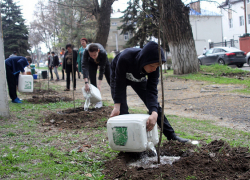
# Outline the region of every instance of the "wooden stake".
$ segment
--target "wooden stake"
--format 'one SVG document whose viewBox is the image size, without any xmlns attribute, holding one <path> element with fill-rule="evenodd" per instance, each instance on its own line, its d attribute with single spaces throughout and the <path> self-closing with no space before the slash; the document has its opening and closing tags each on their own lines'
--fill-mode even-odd
<svg viewBox="0 0 250 180">
<path fill-rule="evenodd" d="M 158 49 L 159 57 L 160 69 L 161 83 L 162 99 L 162 108 L 161 121 L 161 125 L 160 138 L 159 140 L 157 153 L 158 157 L 158 164 L 160 164 L 160 147 L 162 139 L 163 130 L 164 114 L 164 86 L 163 81 L 162 64 L 161 52 L 160 39 L 161 35 L 160 37 L 161 30 L 160 32 L 162 17 L 162 7 L 159 7 L 160 18 L 159 22 L 158 33 Z"/>
</svg>

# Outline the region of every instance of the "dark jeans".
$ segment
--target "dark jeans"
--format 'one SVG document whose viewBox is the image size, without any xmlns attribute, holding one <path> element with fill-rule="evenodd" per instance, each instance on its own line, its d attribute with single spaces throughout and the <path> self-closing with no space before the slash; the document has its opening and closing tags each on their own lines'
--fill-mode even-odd
<svg viewBox="0 0 250 180">
<path fill-rule="evenodd" d="M 6 66 L 6 75 L 8 87 L 9 93 L 10 98 L 13 100 L 15 100 L 17 97 L 16 89 L 17 87 L 16 88 L 17 84 L 16 77 L 13 73 L 9 66 L 7 64 Z"/>
<path fill-rule="evenodd" d="M 72 74 L 73 87 L 76 88 L 76 69 L 73 70 L 73 74 L 72 71 L 72 66 L 67 66 L 66 69 L 66 85 L 67 89 L 70 89 L 70 74 Z"/>
<path fill-rule="evenodd" d="M 76 69 L 78 76 L 79 79 L 80 77 L 80 73 L 78 69 L 79 68 Z"/>
<path fill-rule="evenodd" d="M 62 68 L 62 78 L 64 81 L 64 70 Z"/>
<path fill-rule="evenodd" d="M 52 68 L 53 67 L 49 68 L 50 74 L 51 79 L 53 79 L 53 75 Z"/>
<path fill-rule="evenodd" d="M 147 105 L 147 100 L 146 95 L 147 97 L 147 92 L 146 88 L 147 82 L 134 82 L 127 80 L 127 86 L 130 85 L 140 98 L 144 103 L 146 107 Z M 163 130 L 163 134 L 167 137 L 168 140 L 170 140 L 174 134 L 174 130 L 171 126 L 166 117 L 164 116 Z M 129 114 L 128 109 L 126 93 L 123 98 L 122 96 L 122 102 L 120 108 L 120 115 L 125 114 Z M 158 116 L 157 123 L 161 128 L 161 120 L 162 108 L 161 108 L 158 103 L 158 112 L 157 110 Z M 111 77 L 111 90 L 112 98 L 114 95 L 114 81 Z"/>
<path fill-rule="evenodd" d="M 94 63 L 89 63 L 89 75 L 90 83 L 93 85 L 97 87 L 96 77 L 98 65 Z M 107 81 L 110 86 L 110 65 L 108 60 L 106 63 L 105 69 L 105 73 L 104 74 Z"/>
</svg>

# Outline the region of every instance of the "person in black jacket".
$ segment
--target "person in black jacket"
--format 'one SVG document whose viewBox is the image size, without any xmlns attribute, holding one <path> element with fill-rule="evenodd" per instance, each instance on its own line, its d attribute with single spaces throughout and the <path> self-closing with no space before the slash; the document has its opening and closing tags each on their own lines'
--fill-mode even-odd
<svg viewBox="0 0 250 180">
<path fill-rule="evenodd" d="M 126 96 L 126 90 L 127 86 L 131 86 L 141 99 L 144 103 L 149 111 L 150 116 L 147 122 L 146 126 L 148 132 L 152 130 L 156 123 L 161 127 L 161 116 L 162 110 L 158 102 L 158 92 L 157 87 L 159 76 L 159 65 L 158 44 L 151 41 L 144 46 L 143 49 L 137 48 L 128 48 L 123 51 L 117 55 L 112 61 L 111 66 L 111 82 L 110 82 L 112 97 L 114 101 L 114 108 L 110 116 L 113 117 L 119 115 L 125 114 L 129 114 Z M 174 130 L 169 123 L 166 117 L 164 116 L 163 134 L 167 137 L 168 140 L 177 140 L 181 142 L 186 142 L 190 140 L 184 139 L 179 137 L 175 134 Z M 162 62 L 166 62 L 163 51 L 161 51 Z"/>
<path fill-rule="evenodd" d="M 75 91 L 76 89 L 76 70 L 78 66 L 77 65 L 77 52 L 74 50 L 73 49 L 71 44 L 67 44 L 66 47 L 67 50 L 64 56 L 63 69 L 67 70 L 66 71 L 66 89 L 63 91 L 70 91 L 70 73 L 72 73 L 73 85 Z M 73 73 L 72 70 L 72 68 L 73 69 Z M 72 67 L 73 65 L 73 68 Z"/>
<path fill-rule="evenodd" d="M 85 91 L 89 91 L 88 78 L 89 76 L 90 82 L 91 84 L 95 86 L 101 91 L 101 84 L 103 77 L 104 74 L 109 85 L 110 83 L 110 65 L 108 60 L 106 51 L 102 45 L 98 43 L 91 43 L 93 44 L 89 44 L 86 48 L 83 55 L 83 60 L 82 65 L 83 77 L 85 81 Z M 98 65 L 100 67 L 99 70 L 98 84 L 96 81 L 96 77 Z M 95 107 L 99 108 L 102 107 L 102 103 L 101 101 L 97 103 Z"/>
<path fill-rule="evenodd" d="M 57 67 L 58 69 L 59 63 L 59 59 L 57 55 L 56 56 L 54 52 L 50 53 L 52 54 L 53 61 L 52 65 L 53 63 L 54 72 L 57 78 L 56 81 L 59 81 L 59 77 Z"/>
<path fill-rule="evenodd" d="M 17 92 L 18 78 L 21 71 L 22 74 L 26 74 L 24 70 L 25 67 L 31 64 L 32 60 L 29 56 L 24 57 L 20 56 L 14 56 L 5 60 L 6 75 L 8 87 L 9 93 L 10 98 L 11 98 L 13 103 L 22 103 L 22 100 L 17 97 Z"/>
</svg>

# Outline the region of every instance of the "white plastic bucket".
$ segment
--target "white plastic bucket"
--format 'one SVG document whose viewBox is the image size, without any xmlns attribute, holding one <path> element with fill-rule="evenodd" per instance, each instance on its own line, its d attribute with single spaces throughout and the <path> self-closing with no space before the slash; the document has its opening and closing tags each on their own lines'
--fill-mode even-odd
<svg viewBox="0 0 250 180">
<path fill-rule="evenodd" d="M 159 141 L 159 140 L 157 128 L 157 123 L 152 130 L 149 132 L 146 131 L 146 121 L 148 120 L 149 116 L 150 115 L 144 114 L 128 114 L 126 115 L 121 115 L 110 118 L 107 122 L 107 128 L 109 144 L 110 146 L 113 150 L 129 152 L 142 152 L 146 150 L 147 150 L 149 143 L 147 142 L 152 142 L 155 146 Z"/>
<path fill-rule="evenodd" d="M 82 92 L 85 99 L 89 98 L 90 99 L 90 103 L 96 103 L 102 100 L 101 94 L 98 88 L 97 89 L 94 85 L 90 84 L 89 87 L 90 87 L 90 91 L 88 92 L 85 91 L 85 86 L 82 87 Z"/>
<path fill-rule="evenodd" d="M 23 75 L 19 74 L 18 87 L 18 91 L 21 92 L 33 92 L 33 76 L 31 75 Z"/>
<path fill-rule="evenodd" d="M 42 77 L 42 72 L 40 70 L 38 73 L 38 79 L 41 79 Z"/>
</svg>

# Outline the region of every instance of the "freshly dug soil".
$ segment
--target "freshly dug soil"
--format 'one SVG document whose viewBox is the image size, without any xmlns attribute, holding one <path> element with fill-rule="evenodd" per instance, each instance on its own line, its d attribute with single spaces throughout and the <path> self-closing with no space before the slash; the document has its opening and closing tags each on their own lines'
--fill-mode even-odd
<svg viewBox="0 0 250 180">
<path fill-rule="evenodd" d="M 128 179 L 134 180 L 155 179 L 176 179 L 180 180 L 193 179 L 206 179 L 210 180 L 215 179 L 219 180 L 230 179 L 237 179 L 246 180 L 250 179 L 250 154 L 248 148 L 242 147 L 232 148 L 225 142 L 221 140 L 216 140 L 208 144 L 204 144 L 200 147 L 187 143 L 185 144 L 174 141 L 169 141 L 165 143 L 161 149 L 161 156 L 178 156 L 182 157 L 171 165 L 160 165 L 156 168 L 145 169 L 142 167 L 129 167 L 127 162 L 135 161 L 141 157 L 144 153 L 128 153 L 120 152 L 117 157 L 118 158 L 106 162 L 103 172 L 105 175 L 105 179 L 119 179 L 123 180 Z"/>
<path fill-rule="evenodd" d="M 32 96 L 32 98 L 28 99 L 26 99 L 26 101 L 34 104 L 47 103 L 54 103 L 62 101 L 73 101 L 73 99 L 69 97 L 65 96 L 64 97 L 58 96 Z"/>
<path fill-rule="evenodd" d="M 35 89 L 32 91 L 34 92 L 29 95 L 44 95 L 42 94 L 56 95 L 60 93 L 52 89 L 47 90 L 49 89 Z"/>
<path fill-rule="evenodd" d="M 84 128 L 86 127 L 91 128 L 106 127 L 106 123 L 113 109 L 113 107 L 108 106 L 104 106 L 104 107 L 97 109 L 99 108 L 94 108 L 87 110 L 89 111 L 84 111 L 83 107 L 76 108 L 74 111 L 74 109 L 70 109 L 64 110 L 63 111 L 50 114 L 41 120 L 43 121 L 42 125 L 45 126 L 53 126 L 58 127 L 64 129 L 75 129 Z"/>
</svg>

